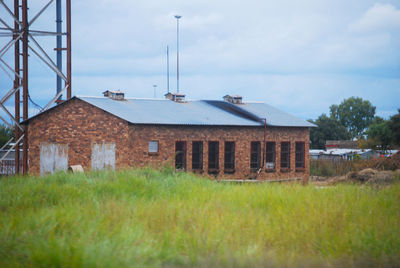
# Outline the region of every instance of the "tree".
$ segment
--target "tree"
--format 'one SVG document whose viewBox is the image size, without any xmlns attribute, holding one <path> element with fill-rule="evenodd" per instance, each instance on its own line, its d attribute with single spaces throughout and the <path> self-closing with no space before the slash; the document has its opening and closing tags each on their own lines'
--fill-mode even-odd
<svg viewBox="0 0 400 268">
<path fill-rule="evenodd" d="M 374 118 L 376 107 L 372 106 L 370 102 L 361 98 L 356 97 L 352 97 L 342 101 L 340 105 L 330 105 L 330 115 L 332 119 L 337 120 L 341 124 L 347 128 L 349 134 L 351 139 L 361 137 L 364 133 L 365 129 L 371 124 Z"/>
<path fill-rule="evenodd" d="M 1 147 L 9 141 L 13 136 L 13 129 L 10 128 L 4 125 L 0 124 L 0 147 Z"/>
<path fill-rule="evenodd" d="M 392 116 L 389 121 L 388 124 L 388 126 L 393 133 L 393 142 L 398 145 L 400 145 L 400 109 L 398 109 L 398 113 Z"/>
<path fill-rule="evenodd" d="M 311 128 L 310 133 L 310 149 L 324 149 L 326 140 L 339 140 L 348 139 L 349 135 L 346 128 L 340 124 L 337 120 L 327 116 L 326 114 L 322 114 L 322 115 L 318 117 L 316 121 L 310 120 L 308 121 L 317 125 L 317 128 Z"/>
<path fill-rule="evenodd" d="M 367 146 L 371 148 L 375 147 L 375 149 L 388 150 L 393 140 L 393 133 L 389 126 L 389 121 L 383 119 L 383 118 L 379 117 L 375 117 L 373 121 L 368 128 L 366 132 L 368 139 Z"/>
</svg>

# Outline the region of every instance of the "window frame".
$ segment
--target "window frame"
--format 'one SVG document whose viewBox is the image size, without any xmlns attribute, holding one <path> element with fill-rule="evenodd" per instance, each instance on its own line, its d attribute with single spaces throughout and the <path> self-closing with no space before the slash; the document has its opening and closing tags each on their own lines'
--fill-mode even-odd
<svg viewBox="0 0 400 268">
<path fill-rule="evenodd" d="M 187 151 L 187 143 L 186 141 L 178 140 L 176 141 L 175 142 L 175 169 L 178 170 L 185 170 L 186 172 L 187 164 L 187 155 L 186 157 Z M 182 167 L 178 167 L 177 164 L 178 153 L 177 148 L 178 143 L 182 143 L 183 144 L 183 148 L 182 153 L 183 154 L 182 161 Z"/>
<path fill-rule="evenodd" d="M 149 140 L 148 143 L 148 150 L 147 150 L 149 155 L 158 155 L 160 150 L 159 143 L 160 145 L 159 140 Z M 151 152 L 150 149 L 150 143 L 152 142 L 156 142 L 157 144 L 157 151 L 155 152 Z"/>
<path fill-rule="evenodd" d="M 197 171 L 202 171 L 203 169 L 203 154 L 204 148 L 203 141 L 192 141 L 192 170 Z M 199 155 L 199 160 L 197 164 L 198 164 L 198 167 L 195 168 L 194 166 L 195 152 L 195 144 L 200 144 L 199 150 L 200 151 L 196 153 Z"/>
<path fill-rule="evenodd" d="M 253 173 L 258 172 L 258 171 L 261 167 L 261 146 L 261 142 L 259 141 L 251 141 L 250 144 L 250 171 Z M 258 147 L 256 151 L 253 150 L 253 145 L 258 145 Z M 255 154 L 256 161 L 254 163 L 253 161 L 253 155 Z M 255 168 L 253 165 L 254 164 L 257 166 Z"/>
<path fill-rule="evenodd" d="M 208 141 L 208 172 L 211 173 L 218 173 L 219 171 L 219 141 Z M 210 162 L 211 156 L 210 158 L 211 154 L 210 146 L 211 144 L 215 144 L 216 145 L 214 155 L 215 159 L 214 164 L 215 165 L 211 166 L 211 160 Z"/>
<path fill-rule="evenodd" d="M 295 144 L 295 168 L 297 171 L 301 171 L 305 170 L 305 142 L 303 141 L 296 141 Z M 300 145 L 302 150 L 298 151 L 298 145 Z M 298 161 L 298 156 L 300 154 L 301 159 L 302 160 Z M 300 166 L 298 166 L 298 162 L 299 163 L 303 164 Z"/>
<path fill-rule="evenodd" d="M 280 163 L 280 169 L 284 171 L 289 171 L 291 167 L 290 163 L 291 161 L 291 142 L 289 141 L 282 141 L 280 144 Z M 284 162 L 287 162 L 287 166 L 284 167 L 283 165 L 284 161 L 282 161 L 283 159 L 284 153 L 287 154 L 287 161 Z M 284 144 L 288 144 L 288 150 L 284 152 L 282 149 L 282 145 Z"/>
<path fill-rule="evenodd" d="M 224 173 L 231 174 L 233 174 L 235 171 L 235 148 L 236 146 L 235 141 L 225 141 L 224 144 Z M 228 144 L 232 145 L 231 150 L 232 151 L 227 151 L 227 144 Z M 230 161 L 226 161 L 227 159 L 227 153 L 231 154 L 230 155 Z M 228 167 L 227 164 L 230 164 Z"/>
<path fill-rule="evenodd" d="M 277 158 L 276 149 L 276 142 L 274 141 L 266 141 L 265 148 L 265 169 L 268 171 L 272 172 L 276 170 L 276 156 Z M 272 155 L 273 162 L 268 162 L 267 160 L 269 156 L 269 154 L 273 154 Z M 270 151 L 268 151 L 268 144 L 272 144 L 273 145 L 273 149 L 270 153 Z M 273 163 L 273 167 L 271 167 L 267 166 L 267 163 Z"/>
</svg>

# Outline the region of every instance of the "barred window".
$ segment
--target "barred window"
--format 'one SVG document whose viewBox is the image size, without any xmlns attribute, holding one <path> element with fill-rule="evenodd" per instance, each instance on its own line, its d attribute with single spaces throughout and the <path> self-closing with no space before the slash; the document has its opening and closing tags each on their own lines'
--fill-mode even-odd
<svg viewBox="0 0 400 268">
<path fill-rule="evenodd" d="M 276 143 L 274 142 L 267 142 L 266 145 L 266 168 L 269 169 L 275 169 L 276 157 Z"/>
<path fill-rule="evenodd" d="M 254 142 L 251 142 L 251 146 L 250 161 L 250 169 L 254 171 L 257 171 L 261 166 L 261 146 L 260 142 L 256 141 L 252 141 Z"/>
<path fill-rule="evenodd" d="M 233 170 L 235 167 L 235 143 L 233 142 L 225 142 L 225 146 L 224 165 L 224 169 L 227 170 Z"/>
<path fill-rule="evenodd" d="M 195 170 L 202 170 L 203 168 L 203 142 L 199 141 L 196 141 L 192 143 L 192 169 Z"/>
<path fill-rule="evenodd" d="M 211 169 L 218 169 L 219 167 L 219 142 L 217 141 L 210 141 L 208 144 L 208 168 Z"/>
<path fill-rule="evenodd" d="M 175 145 L 175 168 L 177 169 L 181 169 L 185 170 L 186 168 L 186 142 L 182 141 L 177 141 Z"/>
<path fill-rule="evenodd" d="M 304 168 L 305 166 L 305 160 L 304 162 L 305 154 L 305 143 L 303 142 L 296 142 L 295 145 L 295 156 L 296 168 Z"/>
<path fill-rule="evenodd" d="M 290 142 L 281 142 L 281 168 L 288 169 L 290 168 Z"/>
</svg>

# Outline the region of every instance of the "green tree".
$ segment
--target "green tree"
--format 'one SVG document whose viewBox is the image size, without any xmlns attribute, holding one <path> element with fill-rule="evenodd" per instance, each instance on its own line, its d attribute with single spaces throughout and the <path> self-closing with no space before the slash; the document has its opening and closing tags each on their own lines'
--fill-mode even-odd
<svg viewBox="0 0 400 268">
<path fill-rule="evenodd" d="M 310 133 L 310 149 L 324 149 L 326 140 L 344 140 L 350 138 L 346 128 L 340 124 L 337 120 L 327 116 L 326 114 L 322 114 L 322 115 L 318 117 L 315 121 L 309 119 L 309 123 L 310 122 L 317 125 L 317 128 L 311 128 Z"/>
<path fill-rule="evenodd" d="M 365 129 L 371 124 L 374 118 L 376 108 L 368 101 L 358 97 L 351 97 L 344 100 L 338 105 L 330 105 L 330 114 L 331 118 L 337 121 L 341 124 L 347 128 L 349 134 L 351 139 L 361 137 L 364 133 Z"/>
<path fill-rule="evenodd" d="M 398 109 L 398 113 L 392 116 L 389 121 L 388 124 L 388 126 L 393 133 L 393 142 L 398 145 L 400 145 L 400 109 Z"/>
<path fill-rule="evenodd" d="M 367 143 L 370 148 L 372 148 L 384 150 L 388 150 L 393 140 L 393 133 L 389 126 L 389 121 L 383 119 L 383 118 L 379 117 L 375 117 L 373 121 L 370 125 L 366 131 L 367 137 L 368 137 L 368 141 Z"/>
<path fill-rule="evenodd" d="M 10 128 L 4 125 L 0 124 L 0 147 L 1 147 L 9 141 L 13 136 L 13 129 Z"/>
</svg>

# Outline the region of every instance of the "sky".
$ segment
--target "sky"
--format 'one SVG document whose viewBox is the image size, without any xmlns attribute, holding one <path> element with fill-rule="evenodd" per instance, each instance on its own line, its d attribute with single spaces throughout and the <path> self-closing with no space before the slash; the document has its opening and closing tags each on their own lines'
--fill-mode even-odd
<svg viewBox="0 0 400 268">
<path fill-rule="evenodd" d="M 72 95 L 101 96 L 102 91 L 120 89 L 128 97 L 153 98 L 156 84 L 156 98 L 162 98 L 167 90 L 166 63 L 166 46 L 170 48 L 170 91 L 176 91 L 176 14 L 181 15 L 180 24 L 180 92 L 185 93 L 187 99 L 220 99 L 227 94 L 240 94 L 245 101 L 262 101 L 304 119 L 315 119 L 322 113 L 329 113 L 330 105 L 339 103 L 352 96 L 360 97 L 371 102 L 376 108 L 377 115 L 387 118 L 396 113 L 400 106 L 400 1 L 350 0 L 321 1 L 317 0 L 285 0 L 277 1 L 255 0 L 240 1 L 236 0 L 168 0 L 86 0 L 72 2 Z M 30 56 L 30 94 L 33 100 L 43 107 L 55 94 L 55 74 L 34 55 Z M 30 29 L 55 30 L 55 3 L 32 25 Z M 37 37 L 50 56 L 54 56 L 55 37 Z M 12 82 L 0 69 L 0 94 L 4 95 L 12 86 Z M 46 0 L 29 1 L 31 18 L 46 4 Z M 0 17 L 11 24 L 10 18 L 0 6 Z M 13 55 L 11 50 L 3 58 L 12 64 Z M 8 40 L 0 36 L 0 45 L 4 46 Z M 4 0 L 11 7 L 12 1 Z M 6 104 L 12 108 L 12 101 Z"/>
</svg>

